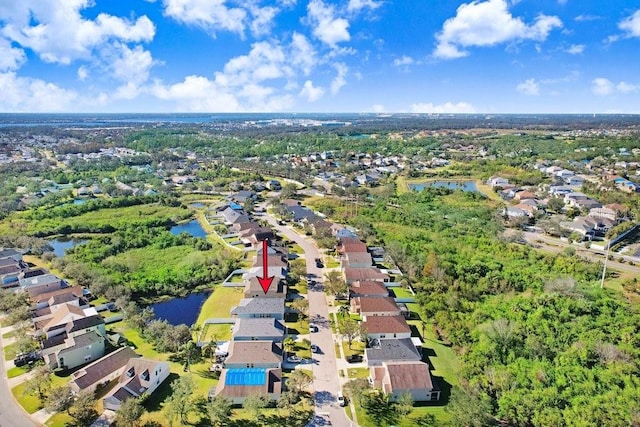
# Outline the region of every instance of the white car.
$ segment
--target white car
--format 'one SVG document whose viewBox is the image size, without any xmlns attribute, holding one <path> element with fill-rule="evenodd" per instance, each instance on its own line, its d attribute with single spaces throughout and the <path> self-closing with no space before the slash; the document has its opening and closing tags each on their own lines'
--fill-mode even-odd
<svg viewBox="0 0 640 427">
<path fill-rule="evenodd" d="M 292 363 L 299 363 L 303 360 L 299 357 L 300 356 L 294 355 L 287 357 L 287 362 Z"/>
<path fill-rule="evenodd" d="M 339 391 L 337 394 L 337 401 L 339 405 L 343 407 L 346 405 L 346 401 L 342 393 L 342 392 Z"/>
<path fill-rule="evenodd" d="M 310 323 L 309 326 L 310 332 L 318 332 L 319 329 L 317 325 L 312 323 Z"/>
<path fill-rule="evenodd" d="M 319 347 L 317 345 L 313 344 L 311 344 L 310 348 L 311 352 L 316 353 L 320 352 L 319 351 Z"/>
</svg>

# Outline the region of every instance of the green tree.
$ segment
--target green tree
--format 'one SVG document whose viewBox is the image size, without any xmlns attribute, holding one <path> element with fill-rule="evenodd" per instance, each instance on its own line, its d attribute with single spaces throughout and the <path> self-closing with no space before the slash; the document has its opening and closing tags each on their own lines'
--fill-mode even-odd
<svg viewBox="0 0 640 427">
<path fill-rule="evenodd" d="M 71 390 L 68 385 L 64 385 L 64 386 L 53 388 L 46 399 L 45 403 L 45 407 L 48 411 L 53 412 L 59 412 L 66 411 L 70 407 L 73 402 L 73 395 Z"/>
<path fill-rule="evenodd" d="M 231 420 L 232 408 L 232 402 L 228 399 L 223 396 L 216 396 L 210 400 L 207 408 L 210 421 L 213 427 L 220 427 L 227 426 Z"/>
<path fill-rule="evenodd" d="M 48 366 L 42 365 L 35 368 L 30 378 L 25 383 L 24 390 L 26 394 L 37 396 L 41 402 L 44 402 L 51 388 L 51 372 Z"/>
<path fill-rule="evenodd" d="M 124 401 L 116 413 L 115 421 L 118 426 L 126 426 L 137 427 L 141 425 L 141 418 L 145 411 L 143 406 L 139 398 L 129 398 Z"/>
<path fill-rule="evenodd" d="M 451 414 L 455 426 L 466 427 L 480 427 L 489 426 L 493 424 L 491 413 L 492 409 L 488 398 L 476 390 L 470 390 L 468 391 L 455 386 L 452 390 L 450 401 L 445 410 Z"/>
<path fill-rule="evenodd" d="M 342 318 L 349 316 L 350 312 L 350 306 L 347 304 L 343 304 L 338 307 L 338 315 Z"/>
<path fill-rule="evenodd" d="M 365 378 L 359 378 L 348 381 L 344 386 L 344 392 L 345 396 L 351 400 L 357 405 L 361 405 L 363 400 L 363 395 L 367 393 L 371 388 L 371 384 Z"/>
<path fill-rule="evenodd" d="M 361 328 L 360 323 L 348 317 L 339 320 L 339 330 L 343 337 L 347 339 L 350 350 L 351 349 L 353 340 L 359 336 L 362 332 Z"/>
<path fill-rule="evenodd" d="M 304 318 L 308 317 L 309 303 L 308 299 L 304 298 L 300 298 L 295 300 L 291 303 L 291 308 L 292 308 L 298 312 Z"/>
<path fill-rule="evenodd" d="M 413 409 L 414 401 L 411 393 L 407 392 L 402 392 L 398 397 L 396 404 L 396 409 L 400 416 L 405 417 L 409 415 Z"/>
<path fill-rule="evenodd" d="M 194 408 L 194 404 L 195 402 L 193 398 L 194 386 L 193 381 L 190 375 L 182 375 L 171 384 L 172 393 L 166 402 L 166 405 L 169 409 L 169 413 L 172 419 L 178 418 L 182 424 L 187 423 L 187 416 Z"/>
<path fill-rule="evenodd" d="M 85 427 L 91 425 L 99 415 L 95 408 L 96 402 L 93 392 L 81 392 L 71 406 L 68 411 L 69 414 L 73 420 L 71 424 L 74 427 Z"/>
<path fill-rule="evenodd" d="M 304 370 L 294 370 L 287 380 L 286 383 L 287 389 L 294 392 L 298 394 L 302 393 L 308 386 L 312 384 L 313 380 L 312 376 Z"/>
<path fill-rule="evenodd" d="M 253 419 L 258 419 L 260 414 L 261 410 L 268 407 L 271 402 L 268 396 L 264 394 L 252 394 L 246 398 L 242 405 L 244 409 L 251 413 Z"/>
<path fill-rule="evenodd" d="M 291 354 L 295 352 L 296 343 L 294 338 L 290 336 L 289 336 L 284 339 L 283 344 L 284 349 L 287 354 Z"/>
</svg>

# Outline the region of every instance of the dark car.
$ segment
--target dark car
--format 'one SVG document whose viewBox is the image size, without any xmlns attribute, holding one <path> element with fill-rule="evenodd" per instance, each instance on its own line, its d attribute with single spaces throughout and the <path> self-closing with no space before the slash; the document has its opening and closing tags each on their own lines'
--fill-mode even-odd
<svg viewBox="0 0 640 427">
<path fill-rule="evenodd" d="M 17 367 L 23 366 L 34 362 L 40 359 L 41 358 L 39 354 L 35 352 L 30 353 L 18 355 L 14 360 L 14 365 Z"/>
<path fill-rule="evenodd" d="M 363 356 L 358 354 L 355 354 L 347 357 L 347 362 L 350 363 L 355 363 L 362 362 L 363 360 Z"/>
<path fill-rule="evenodd" d="M 317 269 L 318 268 L 323 268 L 324 266 L 324 265 L 321 259 L 320 258 L 316 258 L 315 261 Z"/>
</svg>

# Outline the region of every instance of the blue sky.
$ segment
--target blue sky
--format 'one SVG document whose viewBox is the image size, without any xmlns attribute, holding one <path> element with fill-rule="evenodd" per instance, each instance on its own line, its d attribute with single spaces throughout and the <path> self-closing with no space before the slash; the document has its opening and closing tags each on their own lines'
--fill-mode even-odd
<svg viewBox="0 0 640 427">
<path fill-rule="evenodd" d="M 479 1 L 411 0 L 0 0 L 0 112 L 358 112 L 479 113 L 640 113 L 640 2 L 627 0 L 485 0 Z"/>
</svg>

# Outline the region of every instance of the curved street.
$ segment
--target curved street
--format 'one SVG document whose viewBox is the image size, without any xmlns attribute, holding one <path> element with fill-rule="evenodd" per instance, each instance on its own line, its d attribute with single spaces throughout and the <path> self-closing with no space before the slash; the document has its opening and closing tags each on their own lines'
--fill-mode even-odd
<svg viewBox="0 0 640 427">
<path fill-rule="evenodd" d="M 328 306 L 322 283 L 323 271 L 315 265 L 315 258 L 321 258 L 319 250 L 312 239 L 305 238 L 286 226 L 279 225 L 274 217 L 265 213 L 263 217 L 268 221 L 270 225 L 282 235 L 298 244 L 304 251 L 306 260 L 307 274 L 315 278 L 317 285 L 308 287 L 309 312 L 310 321 L 318 325 L 318 332 L 310 334 L 311 343 L 319 347 L 319 352 L 312 355 L 314 359 L 313 372 L 314 403 L 316 416 L 329 418 L 331 425 L 342 427 L 355 425 L 346 415 L 344 408 L 337 404 L 337 394 L 341 389 L 334 346 L 334 340 L 330 325 Z"/>
<path fill-rule="evenodd" d="M 8 381 L 5 366 L 4 355 L 0 364 L 0 376 L 3 378 L 0 381 L 0 404 L 0 427 L 29 427 L 37 425 L 24 411 L 15 400 L 12 395 L 8 385 Z M 2 338 L 0 335 L 0 352 L 4 353 L 3 348 Z"/>
</svg>

